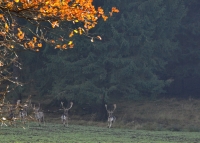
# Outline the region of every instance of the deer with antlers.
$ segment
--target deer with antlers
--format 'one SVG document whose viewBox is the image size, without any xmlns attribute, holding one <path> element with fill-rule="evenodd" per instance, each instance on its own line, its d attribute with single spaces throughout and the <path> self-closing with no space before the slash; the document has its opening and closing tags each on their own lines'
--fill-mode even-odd
<svg viewBox="0 0 200 143">
<path fill-rule="evenodd" d="M 26 123 L 27 113 L 28 115 L 27 111 L 28 113 L 28 108 L 31 107 L 31 99 L 30 101 L 31 96 L 32 95 L 30 95 L 27 100 L 26 100 L 24 104 L 19 103 L 21 102 L 21 100 L 17 100 L 17 107 L 19 111 L 19 116 L 20 120 L 24 125 Z"/>
<path fill-rule="evenodd" d="M 65 108 L 63 105 L 64 102 L 61 102 L 61 105 L 64 111 L 61 117 L 61 120 L 64 126 L 67 124 L 67 128 L 68 126 L 68 121 L 69 117 L 68 112 L 72 107 L 73 106 L 73 102 L 70 102 L 70 107 L 69 108 Z"/>
<path fill-rule="evenodd" d="M 40 110 L 40 103 L 39 106 L 36 108 L 34 103 L 34 108 L 33 108 L 35 115 L 35 119 L 38 121 L 39 125 L 40 126 L 41 126 L 41 122 L 43 122 L 45 126 L 44 115 L 44 113 L 38 110 Z"/>
<path fill-rule="evenodd" d="M 117 117 L 113 116 L 114 111 L 116 108 L 116 104 L 113 104 L 114 108 L 113 110 L 109 110 L 108 111 L 107 106 L 105 103 L 105 107 L 107 111 L 108 115 L 108 128 L 111 128 L 112 124 L 115 122 L 116 118 Z"/>
<path fill-rule="evenodd" d="M 22 105 L 20 104 L 20 100 L 18 100 L 17 103 L 17 107 L 19 111 L 19 115 L 20 121 L 24 124 L 25 124 L 27 115 L 27 111 L 28 105 L 26 104 Z"/>
</svg>

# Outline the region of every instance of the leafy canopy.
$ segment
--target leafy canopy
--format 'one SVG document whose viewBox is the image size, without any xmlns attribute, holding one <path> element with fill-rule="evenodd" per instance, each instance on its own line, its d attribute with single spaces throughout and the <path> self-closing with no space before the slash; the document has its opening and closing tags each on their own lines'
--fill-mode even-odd
<svg viewBox="0 0 200 143">
<path fill-rule="evenodd" d="M 73 41 L 68 38 L 71 37 L 76 33 L 81 35 L 83 34 L 88 35 L 88 30 L 94 28 L 97 23 L 97 21 L 101 16 L 105 22 L 109 16 L 104 15 L 104 10 L 99 6 L 96 10 L 93 4 L 92 5 L 93 0 L 4 0 L 0 2 L 0 34 L 4 39 L 1 44 L 9 48 L 14 48 L 16 43 L 23 47 L 27 49 L 31 49 L 37 51 L 42 47 L 42 41 L 48 42 L 52 44 L 55 44 L 55 48 L 60 48 L 65 49 L 69 46 L 71 48 L 74 46 Z M 61 21 L 65 21 L 74 23 L 82 23 L 83 25 L 75 29 L 71 29 L 69 36 L 67 39 L 68 43 L 63 45 L 59 44 L 56 45 L 56 41 L 53 39 L 47 39 L 44 35 L 47 29 L 40 29 L 41 23 L 45 21 L 50 22 L 52 29 L 60 26 Z M 28 27 L 24 27 L 16 21 L 16 17 L 24 19 L 35 25 L 37 27 L 34 31 Z M 113 12 L 120 12 L 117 8 L 113 7 L 110 13 L 110 17 Z M 32 33 L 32 37 L 28 36 L 25 31 L 28 30 Z M 61 35 L 61 41 L 65 40 Z M 101 40 L 101 36 L 96 37 Z M 93 37 L 91 37 L 91 41 L 93 41 Z"/>
<path fill-rule="evenodd" d="M 62 49 L 73 48 L 74 44 L 72 38 L 74 34 L 84 35 L 91 38 L 92 43 L 95 38 L 101 40 L 100 36 L 91 37 L 88 31 L 96 26 L 99 18 L 103 18 L 104 22 L 109 17 L 105 15 L 104 10 L 100 7 L 96 8 L 93 4 L 93 0 L 0 0 L 0 85 L 2 85 L 8 81 L 14 83 L 18 85 L 23 85 L 17 81 L 17 77 L 13 77 L 13 72 L 15 72 L 15 67 L 21 68 L 21 64 L 19 62 L 19 58 L 17 52 L 21 48 L 35 51 L 39 51 L 41 47 L 43 47 L 45 43 L 50 44 L 55 46 L 55 48 Z M 116 7 L 112 7 L 110 14 L 111 17 L 113 13 L 120 11 Z M 56 29 L 60 29 L 67 32 L 57 32 Z M 5 88 L 3 85 L 1 88 Z M 70 25 L 74 24 L 75 26 Z"/>
</svg>

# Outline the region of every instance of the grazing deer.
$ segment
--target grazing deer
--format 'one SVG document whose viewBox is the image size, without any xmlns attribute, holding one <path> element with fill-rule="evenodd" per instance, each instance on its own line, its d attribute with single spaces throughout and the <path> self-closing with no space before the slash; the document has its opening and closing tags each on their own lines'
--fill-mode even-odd
<svg viewBox="0 0 200 143">
<path fill-rule="evenodd" d="M 44 113 L 40 111 L 39 112 L 40 107 L 40 103 L 37 109 L 35 106 L 35 105 L 34 103 L 34 108 L 33 108 L 35 115 L 35 117 L 39 124 L 40 127 L 41 125 L 41 120 L 44 124 L 45 125 L 44 117 Z"/>
<path fill-rule="evenodd" d="M 106 109 L 108 114 L 108 128 L 111 128 L 112 124 L 115 122 L 116 118 L 117 117 L 113 116 L 114 111 L 116 108 L 116 104 L 113 104 L 114 108 L 113 110 L 109 110 L 107 109 L 107 105 L 105 104 Z"/>
<path fill-rule="evenodd" d="M 67 128 L 68 126 L 68 118 L 69 120 L 68 112 L 72 107 L 73 106 L 73 102 L 70 102 L 70 107 L 69 108 L 65 108 L 63 105 L 64 102 L 61 102 L 61 105 L 64 111 L 61 117 L 61 120 L 64 126 L 65 126 L 66 122 L 67 124 Z"/>
</svg>

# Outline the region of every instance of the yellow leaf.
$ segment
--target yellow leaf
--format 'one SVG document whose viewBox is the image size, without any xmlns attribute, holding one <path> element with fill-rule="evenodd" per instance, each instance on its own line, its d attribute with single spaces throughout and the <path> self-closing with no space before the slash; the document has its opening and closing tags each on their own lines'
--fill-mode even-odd
<svg viewBox="0 0 200 143">
<path fill-rule="evenodd" d="M 82 35 L 82 33 L 83 33 L 81 28 L 79 28 L 79 34 Z"/>
<path fill-rule="evenodd" d="M 20 1 L 18 0 L 13 0 L 17 3 Z"/>
<path fill-rule="evenodd" d="M 73 41 L 69 41 L 68 44 L 68 45 L 72 45 L 73 43 Z"/>
<path fill-rule="evenodd" d="M 78 30 L 75 29 L 74 32 L 77 33 L 78 33 Z"/>
<path fill-rule="evenodd" d="M 7 23 L 5 23 L 5 29 L 7 33 L 9 31 L 9 27 Z"/>
</svg>

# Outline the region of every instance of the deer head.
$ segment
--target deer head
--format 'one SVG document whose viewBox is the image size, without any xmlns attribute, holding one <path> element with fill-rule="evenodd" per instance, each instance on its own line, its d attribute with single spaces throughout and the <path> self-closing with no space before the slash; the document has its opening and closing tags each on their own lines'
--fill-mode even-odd
<svg viewBox="0 0 200 143">
<path fill-rule="evenodd" d="M 61 102 L 61 105 L 64 110 L 68 110 L 72 108 L 73 104 L 73 102 L 70 102 L 70 107 L 68 108 L 66 108 L 63 106 L 64 102 Z"/>
<path fill-rule="evenodd" d="M 110 112 L 112 111 L 113 113 L 116 108 L 116 104 L 113 104 L 114 107 L 113 110 L 109 110 L 107 109 L 107 105 L 105 103 L 106 110 Z"/>
</svg>

